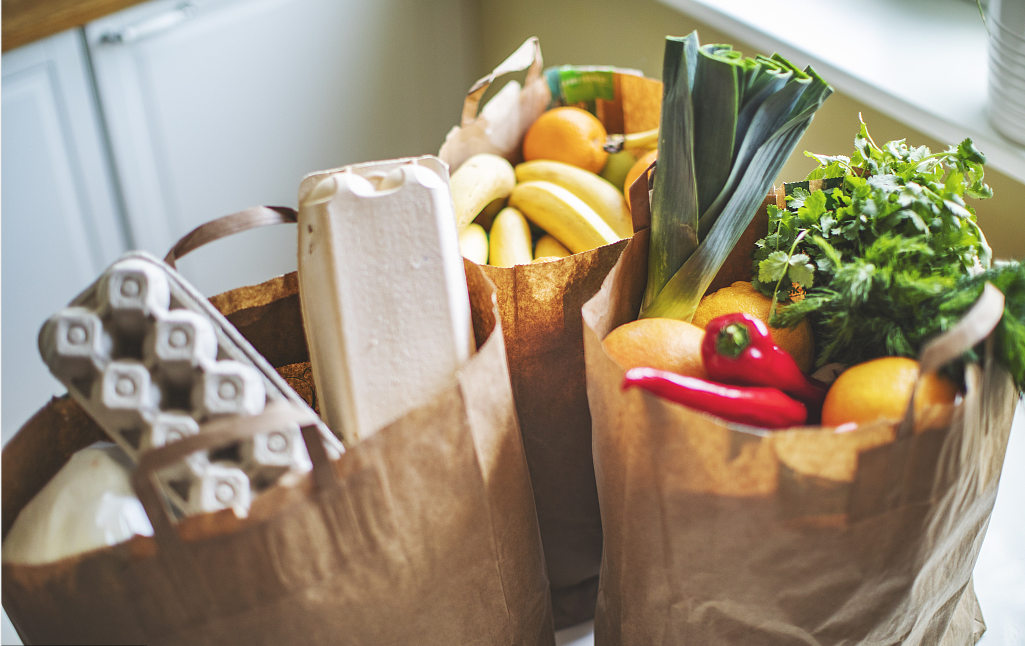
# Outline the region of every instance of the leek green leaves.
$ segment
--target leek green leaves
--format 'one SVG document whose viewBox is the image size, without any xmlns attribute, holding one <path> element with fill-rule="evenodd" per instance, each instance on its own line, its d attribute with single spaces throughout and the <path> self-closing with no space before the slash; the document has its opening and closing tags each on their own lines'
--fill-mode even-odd
<svg viewBox="0 0 1025 646">
<path fill-rule="evenodd" d="M 750 222 L 780 170 L 808 126 L 815 111 L 833 90 L 809 68 L 801 71 L 780 56 L 745 58 L 727 45 L 700 45 L 695 32 L 684 38 L 667 38 L 663 71 L 664 86 L 658 158 L 652 195 L 648 282 L 640 316 L 660 316 L 689 320 L 708 285 Z"/>
</svg>

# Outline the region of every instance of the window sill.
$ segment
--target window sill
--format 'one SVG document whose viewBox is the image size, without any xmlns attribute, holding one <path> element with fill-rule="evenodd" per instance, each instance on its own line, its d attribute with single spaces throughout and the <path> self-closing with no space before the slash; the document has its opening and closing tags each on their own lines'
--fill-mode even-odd
<svg viewBox="0 0 1025 646">
<path fill-rule="evenodd" d="M 961 0 L 788 0 L 785 10 L 763 0 L 659 0 L 664 3 L 766 53 L 778 52 L 800 66 L 810 65 L 841 92 L 941 142 L 955 144 L 969 136 L 987 156 L 987 166 L 1025 184 L 1025 148 L 1003 137 L 988 123 L 988 36 L 976 6 Z"/>
</svg>

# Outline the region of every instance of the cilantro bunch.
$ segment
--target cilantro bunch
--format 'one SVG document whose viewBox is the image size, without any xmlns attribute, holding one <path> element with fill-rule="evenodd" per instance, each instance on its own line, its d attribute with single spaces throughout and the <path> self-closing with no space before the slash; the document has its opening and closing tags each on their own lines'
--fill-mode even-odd
<svg viewBox="0 0 1025 646">
<path fill-rule="evenodd" d="M 876 146 L 863 122 L 851 157 L 812 155 L 820 164 L 807 179 L 822 181 L 815 191 L 798 185 L 787 198 L 786 209 L 769 206 L 769 235 L 756 243 L 753 286 L 787 308 L 774 309 L 773 326 L 793 326 L 807 315 L 812 322 L 818 348 L 817 365 L 835 362 L 851 364 L 886 355 L 916 357 L 923 342 L 955 324 L 981 292 L 985 276 L 1003 290 L 1008 303 L 998 336 L 1001 361 L 1010 368 L 1019 387 L 1025 384 L 1025 276 L 1017 262 L 991 270 L 991 251 L 965 198 L 983 199 L 993 195 L 983 180 L 985 158 L 969 140 L 938 154 L 925 147 L 910 147 L 902 140 Z"/>
</svg>

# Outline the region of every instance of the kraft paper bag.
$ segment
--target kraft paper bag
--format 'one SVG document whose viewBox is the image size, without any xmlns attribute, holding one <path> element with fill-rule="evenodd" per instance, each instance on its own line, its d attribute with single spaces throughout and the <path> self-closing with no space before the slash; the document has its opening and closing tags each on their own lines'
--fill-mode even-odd
<svg viewBox="0 0 1025 646">
<path fill-rule="evenodd" d="M 832 428 L 806 427 L 771 432 L 726 422 L 634 389 L 620 390 L 625 371 L 604 352 L 601 341 L 612 329 L 637 317 L 646 281 L 648 244 L 646 190 L 632 191 L 637 232 L 598 292 L 583 308 L 587 386 L 593 424 L 593 454 L 604 530 L 604 552 L 595 623 L 597 645 L 682 644 L 704 645 L 975 644 L 986 629 L 970 579 L 991 513 L 1018 394 L 1008 373 L 987 353 L 984 364 L 967 366 L 967 392 L 960 403 L 899 424 L 881 422 L 838 434 Z M 994 289 L 971 310 L 977 340 L 987 336 L 1003 310 L 1002 295 Z M 976 342 L 945 337 L 937 346 L 955 356 Z"/>
<path fill-rule="evenodd" d="M 556 629 L 576 624 L 593 617 L 601 555 L 601 522 L 591 456 L 591 425 L 585 385 L 580 307 L 595 294 L 627 243 L 622 241 L 551 262 L 505 268 L 484 265 L 480 269 L 495 283 L 516 407 L 531 477 L 551 587 Z M 467 94 L 461 124 L 450 133 L 439 155 L 454 170 L 472 154 L 492 151 L 518 164 L 523 135 L 536 118 L 553 103 L 577 103 L 578 97 L 565 98 L 559 87 L 560 69 L 550 70 L 543 77 L 541 52 L 536 38 L 530 39 L 489 75 L 479 80 Z M 605 97 L 591 98 L 589 105 L 611 133 L 634 133 L 658 127 L 663 84 L 631 71 L 608 68 L 565 68 L 575 82 L 583 71 L 605 83 Z M 525 83 L 508 83 L 477 115 L 480 100 L 488 86 L 505 73 L 527 69 Z"/>
<path fill-rule="evenodd" d="M 154 527 L 154 534 L 44 565 L 3 564 L 3 605 L 25 643 L 232 644 L 483 644 L 554 644 L 549 590 L 526 462 L 516 420 L 494 287 L 476 265 L 465 263 L 477 349 L 451 385 L 431 400 L 331 462 L 310 425 L 302 433 L 314 468 L 297 486 L 272 488 L 255 500 L 247 518 L 238 520 L 231 511 L 188 517 L 174 525 L 163 506 L 152 479 L 153 471 L 198 449 L 230 443 L 287 421 L 310 424 L 294 406 L 272 407 L 259 416 L 211 422 L 200 434 L 145 453 L 133 473 L 133 484 Z M 317 405 L 302 325 L 295 273 L 237 290 L 210 299 L 312 407 Z M 25 425 L 2 451 L 4 535 L 22 508 L 75 451 L 103 438 L 103 433 L 71 399 L 56 397 Z M 270 221 L 294 221 L 294 211 L 262 209 Z M 251 227 L 253 213 L 243 214 L 240 230 Z"/>
</svg>

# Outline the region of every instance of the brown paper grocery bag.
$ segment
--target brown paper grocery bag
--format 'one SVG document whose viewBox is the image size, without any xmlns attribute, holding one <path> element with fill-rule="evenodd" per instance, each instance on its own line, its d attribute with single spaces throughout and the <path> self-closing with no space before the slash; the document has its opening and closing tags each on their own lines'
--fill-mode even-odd
<svg viewBox="0 0 1025 646">
<path fill-rule="evenodd" d="M 970 579 L 994 502 L 1003 457 L 1018 395 L 1007 372 L 987 354 L 984 367 L 968 366 L 966 394 L 961 403 L 915 425 L 878 423 L 844 433 L 813 427 L 768 432 L 733 424 L 635 390 L 621 392 L 624 371 L 604 352 L 600 340 L 615 327 L 637 317 L 646 281 L 648 229 L 637 232 L 598 293 L 583 309 L 588 394 L 593 422 L 593 454 L 603 521 L 604 553 L 595 623 L 595 644 L 781 645 L 786 644 L 975 644 L 985 628 Z M 949 360 L 987 334 L 985 324 L 981 335 L 941 343 Z M 989 299 L 972 312 L 994 324 L 1002 310 L 1002 296 L 998 305 Z"/>
<path fill-rule="evenodd" d="M 144 454 L 132 479 L 154 527 L 154 538 L 137 536 L 127 542 L 41 566 L 3 564 L 3 605 L 25 643 L 266 644 L 554 644 L 549 592 L 526 463 L 516 421 L 494 288 L 476 265 L 466 264 L 477 349 L 452 385 L 432 400 L 349 450 L 335 462 L 329 461 L 314 432 L 303 432 L 314 469 L 297 487 L 274 488 L 256 500 L 247 519 L 238 520 L 229 512 L 190 517 L 174 525 L 166 515 L 149 477 L 152 471 L 190 451 L 237 440 L 285 420 L 307 423 L 288 408 L 225 424 L 213 422 L 201 434 Z M 76 451 L 103 436 L 71 399 L 54 399 L 20 430 L 2 452 L 4 535 L 26 503 Z M 292 274 L 211 299 L 250 342 L 315 406 L 301 321 L 296 276 Z M 291 221 L 264 211 L 270 221 Z"/>
<path fill-rule="evenodd" d="M 627 243 L 623 241 L 546 263 L 510 267 L 480 266 L 484 273 L 495 283 L 519 422 L 529 466 L 551 587 L 556 628 L 575 624 L 593 617 L 601 555 L 601 524 L 591 456 L 591 422 L 586 400 L 580 307 L 595 294 Z M 542 58 L 537 39 L 530 39 L 491 74 L 476 83 L 466 97 L 461 127 L 453 129 L 438 155 L 455 169 L 470 155 L 481 152 L 496 152 L 517 164 L 524 132 L 549 104 L 551 93 L 542 75 Z M 660 112 L 662 84 L 636 73 L 605 68 L 604 74 L 612 73 L 613 99 L 596 98 L 594 109 L 611 133 L 630 133 L 657 128 Z M 503 120 L 487 107 L 478 116 L 478 107 L 485 90 L 500 74 L 528 69 L 518 104 L 511 95 L 497 100 L 509 109 Z"/>
</svg>

